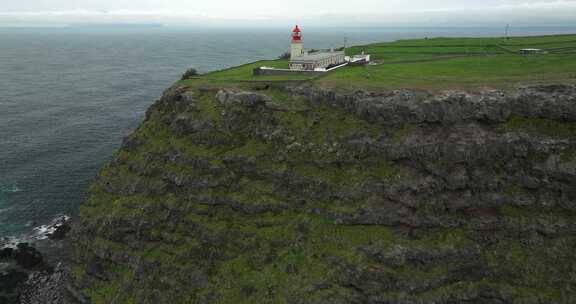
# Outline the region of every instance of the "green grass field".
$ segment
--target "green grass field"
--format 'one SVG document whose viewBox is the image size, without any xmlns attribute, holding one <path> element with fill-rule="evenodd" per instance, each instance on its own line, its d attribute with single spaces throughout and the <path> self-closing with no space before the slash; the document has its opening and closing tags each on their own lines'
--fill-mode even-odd
<svg viewBox="0 0 576 304">
<path fill-rule="evenodd" d="M 484 87 L 505 87 L 522 83 L 559 82 L 576 82 L 576 35 L 559 35 L 553 36 L 497 38 L 440 38 L 413 40 L 404 40 L 347 48 L 347 55 L 359 54 L 362 50 L 371 55 L 378 65 L 342 68 L 317 78 L 299 75 L 289 76 L 252 76 L 253 68 L 264 66 L 288 68 L 288 60 L 275 60 L 261 61 L 203 75 L 200 79 L 213 83 L 246 82 L 278 82 L 300 80 L 309 80 L 319 85 L 342 89 L 367 88 L 371 89 L 386 88 L 419 88 L 434 89 Z M 546 50 L 547 54 L 528 56 L 519 55 L 517 51 L 523 48 L 540 48 Z M 187 80 L 182 83 L 194 81 Z"/>
<path fill-rule="evenodd" d="M 503 55 L 461 58 L 437 61 L 347 68 L 327 75 L 315 81 L 325 86 L 347 88 L 358 86 L 365 88 L 405 88 L 412 87 L 432 89 L 475 87 L 483 86 L 500 87 L 526 82 L 539 82 L 557 80 L 576 80 L 576 54 L 571 55 L 550 55 L 534 57 L 525 57 L 513 55 Z"/>
</svg>

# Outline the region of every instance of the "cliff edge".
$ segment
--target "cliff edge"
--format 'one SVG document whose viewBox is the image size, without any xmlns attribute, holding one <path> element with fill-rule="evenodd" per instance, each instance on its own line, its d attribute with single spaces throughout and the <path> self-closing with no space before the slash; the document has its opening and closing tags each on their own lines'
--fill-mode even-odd
<svg viewBox="0 0 576 304">
<path fill-rule="evenodd" d="M 72 277 L 93 303 L 509 303 L 571 303 L 576 301 L 576 94 L 576 85 L 526 86 L 507 91 L 493 90 L 435 92 L 412 90 L 338 92 L 303 83 L 282 86 L 220 85 L 172 88 L 148 110 L 145 121 L 125 142 L 91 187 L 89 199 L 81 206 L 80 220 L 71 237 L 73 258 Z"/>
</svg>

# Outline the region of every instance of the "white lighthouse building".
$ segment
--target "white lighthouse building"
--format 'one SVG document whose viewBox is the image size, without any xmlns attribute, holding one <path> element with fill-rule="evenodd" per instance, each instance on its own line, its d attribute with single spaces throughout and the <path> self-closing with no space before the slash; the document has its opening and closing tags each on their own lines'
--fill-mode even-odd
<svg viewBox="0 0 576 304">
<path fill-rule="evenodd" d="M 345 55 L 344 51 L 335 51 L 331 50 L 325 51 L 309 52 L 303 48 L 302 37 L 302 32 L 297 25 L 292 32 L 292 39 L 290 53 L 290 61 L 289 66 L 291 70 L 324 71 L 328 68 L 336 66 L 345 63 Z"/>
</svg>

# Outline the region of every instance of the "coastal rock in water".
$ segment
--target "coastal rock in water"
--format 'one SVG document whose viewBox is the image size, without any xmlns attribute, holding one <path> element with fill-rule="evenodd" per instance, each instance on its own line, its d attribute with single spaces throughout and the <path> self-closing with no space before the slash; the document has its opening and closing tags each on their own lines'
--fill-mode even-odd
<svg viewBox="0 0 576 304">
<path fill-rule="evenodd" d="M 84 303 L 90 303 L 86 301 L 80 301 L 81 297 L 71 295 L 76 291 L 69 279 L 68 271 L 61 264 L 55 268 L 49 265 L 42 253 L 33 246 L 46 245 L 39 242 L 61 243 L 70 229 L 70 218 L 66 216 L 59 216 L 49 224 L 34 228 L 32 232 L 19 238 L 6 238 L 2 240 L 2 247 L 0 251 L 0 303 L 53 304 Z"/>
<path fill-rule="evenodd" d="M 66 236 L 71 229 L 70 220 L 70 218 L 66 217 L 61 217 L 53 221 L 52 225 L 53 229 L 50 229 L 50 231 L 48 235 L 49 239 L 54 240 L 62 240 L 66 238 Z"/>
<path fill-rule="evenodd" d="M 14 303 L 18 303 L 27 282 L 31 274 L 38 272 L 48 270 L 42 256 L 37 250 L 26 243 L 20 243 L 14 248 L 8 247 L 0 250 L 0 303 L 4 303 L 9 304 Z"/>
<path fill-rule="evenodd" d="M 22 243 L 18 245 L 16 250 L 14 250 L 13 257 L 16 261 L 18 265 L 26 269 L 31 269 L 43 267 L 45 266 L 45 263 L 41 253 L 33 247 L 26 243 Z"/>
<path fill-rule="evenodd" d="M 12 248 L 7 247 L 7 248 L 0 249 L 0 259 L 7 259 L 12 258 L 14 253 L 14 249 Z"/>
</svg>

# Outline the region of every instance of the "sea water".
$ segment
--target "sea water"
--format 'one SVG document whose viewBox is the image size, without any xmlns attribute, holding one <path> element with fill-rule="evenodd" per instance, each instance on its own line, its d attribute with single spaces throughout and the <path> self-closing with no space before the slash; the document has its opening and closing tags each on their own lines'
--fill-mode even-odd
<svg viewBox="0 0 576 304">
<path fill-rule="evenodd" d="M 288 49 L 290 28 L 263 29 L 259 28 L 225 29 L 164 28 L 118 28 L 0 29 L 0 238 L 34 234 L 56 217 L 63 215 L 76 215 L 79 205 L 85 198 L 88 187 L 100 168 L 109 160 L 122 141 L 141 121 L 146 109 L 188 68 L 193 67 L 203 73 L 257 60 L 275 58 Z M 503 28 L 343 28 L 307 29 L 303 26 L 305 46 L 313 48 L 341 47 L 345 38 L 350 45 L 409 38 L 444 36 L 502 36 Z M 576 32 L 574 28 L 525 28 L 513 30 L 514 35 L 548 34 Z"/>
</svg>

